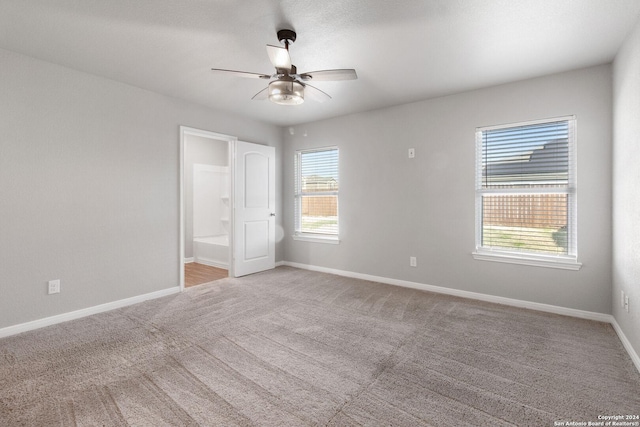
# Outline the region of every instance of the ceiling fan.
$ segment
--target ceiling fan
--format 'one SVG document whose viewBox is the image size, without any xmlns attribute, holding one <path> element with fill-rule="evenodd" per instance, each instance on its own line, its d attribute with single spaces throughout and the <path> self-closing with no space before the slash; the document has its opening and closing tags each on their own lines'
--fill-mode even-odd
<svg viewBox="0 0 640 427">
<path fill-rule="evenodd" d="M 298 73 L 296 66 L 292 64 L 289 52 L 289 45 L 296 41 L 296 33 L 288 28 L 277 31 L 278 40 L 286 47 L 267 45 L 266 49 L 271 62 L 277 71 L 272 75 L 223 69 L 211 68 L 216 72 L 232 73 L 236 76 L 271 80 L 267 87 L 253 96 L 252 100 L 261 100 L 268 99 L 277 104 L 286 105 L 297 105 L 303 103 L 306 95 L 315 100 L 321 102 L 331 98 L 328 94 L 308 83 L 312 81 L 332 81 L 357 79 L 357 75 L 354 69 L 335 69 Z"/>
</svg>

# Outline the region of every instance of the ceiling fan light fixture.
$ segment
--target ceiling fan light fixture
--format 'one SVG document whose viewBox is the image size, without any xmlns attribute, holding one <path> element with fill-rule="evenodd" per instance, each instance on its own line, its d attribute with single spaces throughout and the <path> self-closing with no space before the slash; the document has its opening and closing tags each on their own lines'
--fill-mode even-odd
<svg viewBox="0 0 640 427">
<path fill-rule="evenodd" d="M 282 105 L 298 105 L 304 103 L 304 86 L 296 81 L 281 80 L 277 80 L 269 83 L 268 94 L 270 101 Z"/>
<path fill-rule="evenodd" d="M 287 28 L 277 31 L 278 40 L 284 43 L 285 48 L 271 45 L 266 46 L 270 61 L 275 68 L 275 74 L 270 75 L 250 72 L 215 68 L 211 71 L 229 73 L 237 76 L 270 80 L 269 84 L 253 96 L 251 100 L 265 100 L 269 98 L 273 103 L 283 105 L 301 105 L 304 101 L 306 92 L 310 99 L 321 102 L 331 99 L 331 96 L 319 89 L 306 83 L 308 80 L 323 81 L 356 80 L 357 75 L 354 69 L 332 69 L 315 71 L 298 74 L 297 67 L 291 63 L 291 58 L 289 52 L 289 47 L 296 39 L 296 32 Z"/>
</svg>

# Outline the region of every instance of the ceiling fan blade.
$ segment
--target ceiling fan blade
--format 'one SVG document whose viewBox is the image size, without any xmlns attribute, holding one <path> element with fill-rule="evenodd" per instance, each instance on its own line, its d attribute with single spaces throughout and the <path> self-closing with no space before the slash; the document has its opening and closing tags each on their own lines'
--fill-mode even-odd
<svg viewBox="0 0 640 427">
<path fill-rule="evenodd" d="M 267 45 L 266 48 L 271 62 L 278 71 L 285 71 L 289 73 L 292 67 L 291 60 L 288 50 L 284 48 L 270 45 Z"/>
<path fill-rule="evenodd" d="M 355 69 L 334 69 L 332 70 L 325 70 L 302 73 L 298 76 L 304 81 L 330 81 L 349 80 L 353 80 L 357 79 L 357 75 Z"/>
<path fill-rule="evenodd" d="M 252 100 L 264 100 L 268 99 L 268 87 L 265 88 L 257 93 L 252 97 Z"/>
<path fill-rule="evenodd" d="M 215 72 L 231 73 L 239 77 L 252 78 L 269 79 L 272 77 L 271 76 L 263 74 L 247 72 L 231 70 L 221 69 L 212 68 L 211 70 Z"/>
<path fill-rule="evenodd" d="M 319 89 L 313 86 L 306 84 L 304 84 L 304 92 L 306 97 L 307 95 L 314 100 L 321 103 L 327 100 L 331 100 L 331 96 Z"/>
</svg>

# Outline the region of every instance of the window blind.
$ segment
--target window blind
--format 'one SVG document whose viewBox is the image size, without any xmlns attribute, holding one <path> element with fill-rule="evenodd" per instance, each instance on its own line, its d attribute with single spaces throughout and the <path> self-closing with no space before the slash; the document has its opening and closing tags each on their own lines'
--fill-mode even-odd
<svg viewBox="0 0 640 427">
<path fill-rule="evenodd" d="M 327 148 L 298 151 L 295 157 L 295 227 L 296 234 L 309 234 L 331 236 L 338 236 L 338 228 L 339 156 L 337 148 Z"/>
<path fill-rule="evenodd" d="M 563 118 L 552 120 L 478 129 L 476 133 L 477 155 L 476 163 L 477 231 L 477 249 L 499 250 L 576 257 L 575 208 L 575 118 Z"/>
</svg>

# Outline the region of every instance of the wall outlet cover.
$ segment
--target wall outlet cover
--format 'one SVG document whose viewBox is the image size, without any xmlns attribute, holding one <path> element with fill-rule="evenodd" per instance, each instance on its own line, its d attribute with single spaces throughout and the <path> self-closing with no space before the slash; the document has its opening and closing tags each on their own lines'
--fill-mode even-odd
<svg viewBox="0 0 640 427">
<path fill-rule="evenodd" d="M 60 280 L 58 279 L 54 280 L 52 280 L 48 282 L 48 294 L 51 294 L 60 293 Z"/>
</svg>

